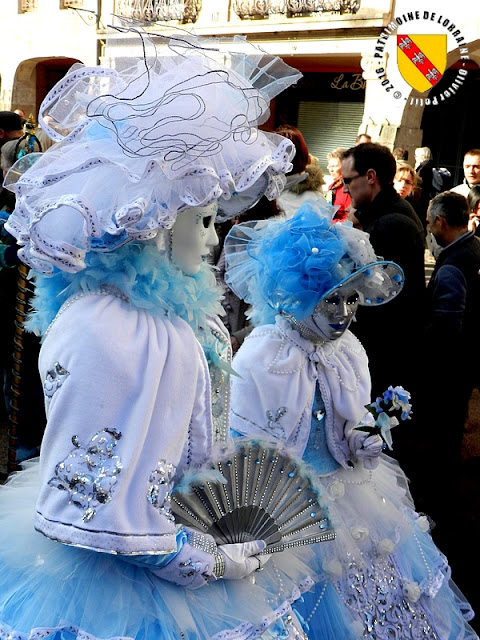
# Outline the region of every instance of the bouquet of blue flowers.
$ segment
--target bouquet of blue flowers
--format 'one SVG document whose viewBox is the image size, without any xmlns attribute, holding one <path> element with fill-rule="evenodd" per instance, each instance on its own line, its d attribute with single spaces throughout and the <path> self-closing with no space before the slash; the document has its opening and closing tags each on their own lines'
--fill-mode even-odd
<svg viewBox="0 0 480 640">
<path fill-rule="evenodd" d="M 370 436 L 376 434 L 380 435 L 388 448 L 392 450 L 392 442 L 391 429 L 400 424 L 400 421 L 405 421 L 411 418 L 412 406 L 409 401 L 411 397 L 410 393 L 400 386 L 395 387 L 389 386 L 387 390 L 371 404 L 364 406 L 374 418 L 374 424 L 373 426 L 360 423 L 356 430 L 367 432 Z"/>
</svg>

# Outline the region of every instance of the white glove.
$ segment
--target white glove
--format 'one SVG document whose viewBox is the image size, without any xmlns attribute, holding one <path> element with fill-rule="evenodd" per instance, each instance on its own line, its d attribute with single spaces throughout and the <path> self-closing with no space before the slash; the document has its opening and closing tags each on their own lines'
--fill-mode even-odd
<svg viewBox="0 0 480 640">
<path fill-rule="evenodd" d="M 186 528 L 188 535 L 188 540 L 173 559 L 163 567 L 156 569 L 153 565 L 155 558 L 143 560 L 142 564 L 147 565 L 150 570 L 160 578 L 189 589 L 197 589 L 215 578 L 213 573 L 217 552 L 217 545 L 212 537 Z"/>
<path fill-rule="evenodd" d="M 381 436 L 377 434 L 373 435 L 363 432 L 357 432 L 350 438 L 350 448 L 361 461 L 366 469 L 375 469 L 378 465 L 378 458 L 383 450 L 384 444 Z"/>
<path fill-rule="evenodd" d="M 261 570 L 264 564 L 269 560 L 269 556 L 263 555 L 258 555 L 266 546 L 265 542 L 261 540 L 251 541 L 252 542 L 220 545 L 218 551 L 223 558 L 224 562 L 223 578 L 228 579 L 241 579 L 256 570 Z"/>
</svg>

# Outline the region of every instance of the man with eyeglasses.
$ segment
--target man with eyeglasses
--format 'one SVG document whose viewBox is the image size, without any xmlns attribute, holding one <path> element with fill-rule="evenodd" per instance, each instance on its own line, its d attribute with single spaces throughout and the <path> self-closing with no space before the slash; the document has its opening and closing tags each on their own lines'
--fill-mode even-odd
<svg viewBox="0 0 480 640">
<path fill-rule="evenodd" d="M 388 148 L 376 143 L 364 143 L 346 150 L 342 163 L 343 191 L 350 194 L 355 215 L 362 229 L 370 235 L 370 240 L 376 254 L 400 265 L 405 274 L 405 286 L 397 299 L 390 304 L 377 307 L 374 314 L 367 306 L 358 310 L 356 322 L 350 327 L 366 348 L 372 380 L 372 397 L 380 395 L 391 385 L 401 385 L 412 393 L 413 403 L 417 387 L 418 357 L 423 329 L 425 292 L 424 253 L 424 230 L 419 218 L 409 203 L 395 192 L 393 182 L 396 171 L 396 161 Z M 394 449 L 401 459 L 401 441 Z M 403 440 L 402 434 L 395 433 L 397 442 Z M 408 431 L 402 427 L 403 434 Z"/>
</svg>

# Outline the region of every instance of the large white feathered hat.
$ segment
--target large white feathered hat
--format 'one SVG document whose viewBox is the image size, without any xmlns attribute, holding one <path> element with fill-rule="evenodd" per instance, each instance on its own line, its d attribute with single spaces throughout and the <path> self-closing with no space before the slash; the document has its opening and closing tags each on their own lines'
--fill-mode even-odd
<svg viewBox="0 0 480 640">
<path fill-rule="evenodd" d="M 205 206 L 218 199 L 221 219 L 231 217 L 251 207 L 264 195 L 273 200 L 282 191 L 294 152 L 293 144 L 284 137 L 260 131 L 257 126 L 268 118 L 270 99 L 298 80 L 301 73 L 239 38 L 226 44 L 216 40 L 201 40 L 182 31 L 166 35 L 148 34 L 137 29 L 117 29 L 110 66 L 88 67 L 77 65 L 48 93 L 40 108 L 39 121 L 42 127 L 57 143 L 24 173 L 21 160 L 12 169 L 4 184 L 17 195 L 17 206 L 8 223 L 8 228 L 21 246 L 20 258 L 39 272 L 50 274 L 57 268 L 71 272 L 83 270 L 85 253 L 91 250 L 111 250 L 132 239 L 147 240 L 156 236 L 159 229 L 171 228 L 179 211 L 192 206 Z"/>
</svg>

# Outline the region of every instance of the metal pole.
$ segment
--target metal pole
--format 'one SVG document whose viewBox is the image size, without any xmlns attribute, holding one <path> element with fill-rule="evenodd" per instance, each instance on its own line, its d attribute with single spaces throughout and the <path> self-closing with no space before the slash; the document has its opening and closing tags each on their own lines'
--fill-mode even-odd
<svg viewBox="0 0 480 640">
<path fill-rule="evenodd" d="M 27 285 L 28 267 L 21 262 L 18 267 L 18 278 L 16 302 L 15 325 L 15 329 L 13 341 L 13 357 L 11 392 L 11 400 L 10 427 L 8 437 L 8 450 L 7 469 L 9 473 L 18 470 L 17 457 L 17 442 L 19 430 L 21 426 L 21 420 L 20 416 L 21 406 L 22 353 L 23 349 L 24 322 L 26 316 L 27 298 L 28 292 Z"/>
</svg>

